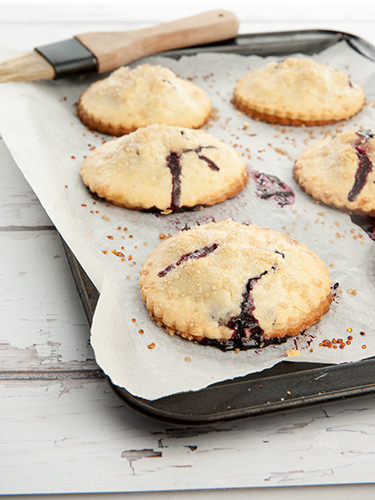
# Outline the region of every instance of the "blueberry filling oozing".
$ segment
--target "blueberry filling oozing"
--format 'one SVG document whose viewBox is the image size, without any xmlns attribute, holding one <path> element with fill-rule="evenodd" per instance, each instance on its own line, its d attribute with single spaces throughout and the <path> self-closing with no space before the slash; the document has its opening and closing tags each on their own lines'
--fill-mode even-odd
<svg viewBox="0 0 375 500">
<path fill-rule="evenodd" d="M 287 205 L 293 204 L 295 200 L 295 196 L 293 190 L 285 183 L 278 178 L 278 177 L 261 172 L 253 171 L 252 176 L 255 182 L 256 186 L 256 194 L 259 198 L 264 199 L 274 199 L 280 207 Z"/>
<path fill-rule="evenodd" d="M 200 160 L 204 161 L 208 166 L 212 170 L 217 171 L 221 170 L 219 168 L 212 160 L 201 154 L 202 149 L 216 149 L 215 146 L 200 146 L 194 149 L 186 149 L 179 153 L 175 152 L 171 152 L 166 158 L 167 166 L 170 169 L 172 177 L 172 183 L 171 204 L 170 208 L 174 210 L 178 209 L 180 205 L 181 189 L 181 171 L 182 169 L 180 161 L 183 154 L 190 152 L 195 152 Z"/>
<path fill-rule="evenodd" d="M 200 249 L 195 250 L 191 252 L 187 253 L 180 257 L 180 259 L 174 264 L 169 265 L 163 270 L 158 273 L 158 277 L 163 277 L 171 271 L 182 264 L 182 263 L 187 261 L 191 259 L 197 259 L 205 257 L 217 249 L 219 245 L 215 243 L 210 246 L 206 246 Z"/>
<path fill-rule="evenodd" d="M 256 282 L 269 272 L 265 271 L 257 276 L 249 279 L 245 286 L 245 290 L 242 295 L 243 299 L 240 306 L 240 311 L 239 315 L 230 318 L 226 325 L 226 326 L 235 331 L 230 340 L 235 347 L 239 347 L 240 349 L 259 346 L 264 339 L 264 332 L 254 314 L 255 306 L 251 292 Z"/>
<path fill-rule="evenodd" d="M 172 185 L 171 204 L 170 208 L 173 210 L 177 209 L 179 206 L 181 190 L 181 185 L 180 178 L 181 174 L 180 155 L 174 152 L 171 152 L 166 159 L 168 168 L 170 169 L 172 177 Z"/>
<path fill-rule="evenodd" d="M 358 140 L 354 144 L 354 148 L 356 152 L 358 159 L 358 167 L 355 176 L 354 184 L 347 197 L 348 201 L 354 201 L 360 193 L 366 182 L 368 174 L 372 170 L 373 166 L 371 161 L 368 156 L 368 141 L 375 136 L 371 131 L 357 131 Z"/>
<path fill-rule="evenodd" d="M 251 293 L 255 285 L 264 275 L 268 274 L 268 269 L 258 275 L 249 279 L 246 284 L 245 289 L 242 295 L 243 299 L 240 306 L 240 313 L 236 316 L 231 317 L 225 325 L 235 332 L 229 340 L 222 341 L 214 339 L 204 338 L 201 343 L 207 345 L 212 345 L 218 347 L 224 351 L 232 350 L 236 349 L 245 350 L 252 348 L 261 347 L 271 344 L 279 344 L 285 341 L 287 338 L 276 338 L 266 339 L 263 330 L 254 314 L 255 306 L 253 298 Z M 277 262 L 271 268 L 272 272 L 277 269 Z M 285 259 L 285 255 L 278 251 L 274 252 L 281 255 Z"/>
<path fill-rule="evenodd" d="M 203 148 L 204 149 L 217 149 L 213 146 L 200 146 L 194 149 L 185 149 L 182 153 L 194 152 L 196 153 L 199 159 L 205 161 L 209 167 L 211 169 L 215 171 L 219 171 L 220 169 L 212 160 L 208 158 L 204 155 L 200 154 Z"/>
<path fill-rule="evenodd" d="M 289 336 L 287 335 L 281 338 L 275 337 L 267 339 L 263 339 L 259 344 L 254 343 L 250 345 L 246 345 L 242 342 L 240 346 L 232 340 L 234 339 L 230 339 L 226 341 L 222 341 L 214 339 L 205 338 L 198 342 L 203 345 L 208 345 L 216 347 L 224 351 L 228 351 L 238 349 L 242 350 L 246 350 L 259 347 L 265 347 L 269 345 L 278 345 L 284 343 L 288 340 Z"/>
</svg>

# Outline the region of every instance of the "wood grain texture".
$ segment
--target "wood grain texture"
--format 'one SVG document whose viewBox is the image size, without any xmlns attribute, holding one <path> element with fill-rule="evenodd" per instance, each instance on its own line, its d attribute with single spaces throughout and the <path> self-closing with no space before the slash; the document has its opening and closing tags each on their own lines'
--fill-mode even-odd
<svg viewBox="0 0 375 500">
<path fill-rule="evenodd" d="M 96 368 L 92 351 L 89 345 L 89 330 L 72 280 L 59 237 L 55 231 L 35 231 L 0 232 L 0 254 L 2 286 L 0 290 L 0 315 L 3 326 L 0 335 L 0 371 L 68 369 L 91 369 Z"/>
<path fill-rule="evenodd" d="M 0 456 L 1 492 L 14 493 L 32 492 L 37 493 L 53 492 L 138 491 L 212 488 L 243 486 L 276 486 L 306 484 L 331 484 L 345 482 L 355 477 L 357 483 L 366 482 L 372 473 L 373 467 L 375 425 L 374 421 L 375 399 L 370 397 L 338 403 L 239 422 L 197 428 L 172 426 L 153 421 L 125 407 L 104 381 L 85 379 L 51 381 L 0 381 L 0 427 L 7 430 L 2 436 L 2 452 Z"/>
<path fill-rule="evenodd" d="M 5 145 L 4 141 L 0 137 L 0 185 L 3 191 L 0 200 L 0 230 L 3 231 L 19 227 L 31 228 L 38 227 L 46 227 L 53 228 L 51 221 L 41 206 L 37 198 L 19 170 Z"/>
<path fill-rule="evenodd" d="M 158 52 L 185 47 L 210 43 L 232 38 L 237 35 L 239 23 L 237 18 L 233 13 L 223 10 L 216 10 L 182 19 L 178 19 L 171 22 L 157 25 L 152 27 L 124 32 L 108 32 L 86 33 L 75 37 L 94 54 L 98 63 L 98 73 L 110 71 L 137 59 Z"/>
</svg>

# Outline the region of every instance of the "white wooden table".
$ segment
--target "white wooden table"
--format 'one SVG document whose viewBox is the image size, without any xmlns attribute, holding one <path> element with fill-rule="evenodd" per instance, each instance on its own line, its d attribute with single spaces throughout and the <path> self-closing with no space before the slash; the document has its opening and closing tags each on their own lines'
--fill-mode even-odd
<svg viewBox="0 0 375 500">
<path fill-rule="evenodd" d="M 375 397 L 369 396 L 245 421 L 195 429 L 157 423 L 128 409 L 113 393 L 95 363 L 89 343 L 89 330 L 76 293 L 58 234 L 0 140 L 0 274 L 1 278 L 0 389 L 0 494 L 152 491 L 250 487 L 263 489 L 210 492 L 156 494 L 156 498 L 222 498 L 312 498 L 319 494 L 345 499 L 360 495 L 364 498 L 375 498 L 375 491 L 370 484 L 375 478 Z M 188 15 L 219 6 L 213 2 L 193 2 L 188 6 L 170 2 L 156 3 L 137 1 L 135 5 L 116 2 L 113 9 L 102 3 L 92 5 L 81 0 L 67 6 L 62 3 L 34 4 L 0 3 L 0 45 L 12 48 L 26 49 L 86 31 L 129 29 Z M 357 33 L 375 44 L 375 7 L 370 1 L 357 3 L 354 11 L 350 1 L 315 2 L 313 6 L 289 1 L 264 0 L 258 5 L 245 5 L 235 0 L 230 5 L 241 19 L 241 32 L 252 32 L 315 27 L 336 29 Z M 318 488 L 262 488 L 266 486 L 331 485 L 356 483 L 364 485 Z"/>
</svg>

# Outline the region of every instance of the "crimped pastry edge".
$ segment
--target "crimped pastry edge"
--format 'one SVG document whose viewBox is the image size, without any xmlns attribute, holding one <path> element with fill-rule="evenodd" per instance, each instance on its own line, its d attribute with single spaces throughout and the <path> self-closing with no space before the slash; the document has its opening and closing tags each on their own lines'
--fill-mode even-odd
<svg viewBox="0 0 375 500">
<path fill-rule="evenodd" d="M 356 115 L 363 107 L 365 99 L 365 96 L 363 92 L 363 98 L 361 106 L 353 112 L 346 115 L 347 116 L 333 117 L 311 118 L 311 117 L 298 113 L 294 113 L 283 110 L 283 116 L 281 116 L 281 112 L 277 115 L 277 109 L 272 113 L 255 109 L 255 106 L 253 107 L 242 98 L 236 94 L 237 86 L 232 101 L 235 107 L 254 120 L 266 122 L 272 124 L 276 124 L 290 126 L 322 126 L 337 123 L 341 121 L 345 121 Z"/>
<path fill-rule="evenodd" d="M 151 124 L 145 124 L 141 126 L 133 126 L 128 128 L 120 125 L 115 125 L 107 121 L 105 121 L 86 110 L 83 105 L 82 100 L 83 93 L 77 105 L 77 114 L 82 123 L 92 130 L 102 133 L 119 137 L 133 132 L 140 128 Z M 176 123 L 175 126 L 180 126 L 186 128 L 198 129 L 203 127 L 210 119 L 212 109 L 212 105 L 211 105 L 206 116 L 202 121 L 202 122 L 194 125 L 190 124 L 186 124 Z M 162 123 L 151 123 L 154 124 L 164 124 Z M 174 124 L 167 124 L 172 126 Z"/>
<path fill-rule="evenodd" d="M 332 301 L 332 295 L 330 291 L 329 293 L 320 304 L 307 315 L 300 322 L 289 327 L 274 331 L 265 335 L 265 340 L 277 338 L 280 339 L 290 336 L 295 336 L 314 325 L 316 323 L 320 321 L 324 314 L 326 314 L 330 308 L 330 305 Z M 158 326 L 162 327 L 172 336 L 176 334 L 188 340 L 192 340 L 199 343 L 206 338 L 210 338 L 211 340 L 224 341 L 230 340 L 230 337 L 208 337 L 204 335 L 199 336 L 188 331 L 189 330 L 183 332 L 179 330 L 173 325 L 168 325 L 163 322 L 163 316 L 156 316 L 153 306 L 153 303 L 147 300 L 147 296 L 143 293 L 143 289 L 141 287 L 141 293 L 150 317 Z"/>
<path fill-rule="evenodd" d="M 139 284 L 142 297 L 151 319 L 156 322 L 158 326 L 162 327 L 172 336 L 177 334 L 188 340 L 199 342 L 207 338 L 219 341 L 226 341 L 230 340 L 230 336 L 216 336 L 198 335 L 188 330 L 184 331 L 179 330 L 175 324 L 166 324 L 163 320 L 163 316 L 158 315 L 155 311 L 157 305 L 154 301 L 151 296 L 145 293 L 144 289 L 152 264 L 154 252 L 161 247 L 168 244 L 168 240 L 164 240 L 151 253 L 143 263 L 140 273 Z M 294 336 L 303 331 L 309 328 L 319 321 L 329 310 L 333 297 L 331 290 L 328 293 L 321 301 L 318 306 L 313 309 L 298 322 L 291 325 L 291 326 L 265 333 L 265 340 L 276 338 L 282 339 L 288 336 Z M 321 260 L 310 248 L 294 239 L 287 237 L 281 233 L 282 236 L 289 240 L 291 240 L 305 248 L 310 253 L 320 260 Z M 260 228 L 269 231 L 274 231 L 269 228 Z"/>
</svg>

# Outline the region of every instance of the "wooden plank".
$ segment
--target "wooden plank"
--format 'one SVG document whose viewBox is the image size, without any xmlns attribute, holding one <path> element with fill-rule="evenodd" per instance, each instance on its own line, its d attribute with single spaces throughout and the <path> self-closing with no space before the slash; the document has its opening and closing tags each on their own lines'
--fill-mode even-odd
<svg viewBox="0 0 375 500">
<path fill-rule="evenodd" d="M 2 285 L 0 289 L 0 314 L 3 326 L 0 335 L 0 371 L 5 372 L 25 371 L 33 370 L 42 371 L 59 370 L 96 369 L 93 353 L 89 344 L 89 329 L 71 277 L 59 236 L 56 232 L 46 231 L 17 231 L 15 232 L 0 232 L 0 256 L 2 279 Z"/>
<path fill-rule="evenodd" d="M 19 370 L 21 369 L 7 371 L 5 370 L 0 370 L 0 381 L 8 381 L 15 380 L 19 381 L 52 380 L 61 380 L 92 379 L 103 379 L 105 376 L 101 369 L 85 367 L 82 363 L 75 365 L 71 363 L 64 363 L 64 367 L 47 369 Z M 74 369 L 74 367 L 79 367 L 79 369 Z"/>
<path fill-rule="evenodd" d="M 226 500 L 230 497 L 230 500 L 302 500 L 315 500 L 318 498 L 328 498 L 346 500 L 351 500 L 355 498 L 360 498 L 363 500 L 372 500 L 375 496 L 375 484 L 362 484 L 360 485 L 336 485 L 305 487 L 284 487 L 264 488 L 228 489 L 177 491 L 164 491 L 148 493 L 132 492 L 119 496 L 118 494 L 106 493 L 86 494 L 88 495 L 77 494 L 59 495 L 58 500 L 119 500 L 144 500 L 148 499 L 157 500 Z M 20 496 L 12 496 L 4 496 L 1 500 L 36 500 L 35 496 L 24 495 Z M 55 495 L 43 495 L 42 500 L 56 500 Z"/>
<path fill-rule="evenodd" d="M 3 140 L 0 139 L 0 184 L 2 187 L 2 195 L 0 199 L 0 231 L 3 231 L 10 227 L 16 228 L 23 225 L 25 228 L 37 226 L 45 228 L 49 228 L 53 227 L 49 218 L 41 206 L 37 198 L 19 170 L 11 156 Z"/>
<path fill-rule="evenodd" d="M 344 408 L 341 402 L 312 408 L 244 421 L 199 428 L 179 427 L 155 422 L 127 408 L 110 389 L 104 380 L 71 379 L 56 381 L 0 381 L 0 420 L 2 451 L 0 455 L 0 492 L 9 494 L 34 493 L 136 491 L 290 485 L 365 482 L 372 478 L 375 438 L 374 425 L 375 401 L 373 396 L 347 401 Z"/>
</svg>

